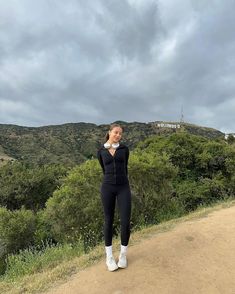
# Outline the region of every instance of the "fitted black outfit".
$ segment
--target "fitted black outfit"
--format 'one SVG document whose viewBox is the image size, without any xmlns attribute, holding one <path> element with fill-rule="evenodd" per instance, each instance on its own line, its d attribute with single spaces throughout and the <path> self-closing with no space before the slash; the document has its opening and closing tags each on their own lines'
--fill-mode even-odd
<svg viewBox="0 0 235 294">
<path fill-rule="evenodd" d="M 121 224 L 121 245 L 127 246 L 129 241 L 130 233 L 131 200 L 131 193 L 129 184 L 128 173 L 128 168 L 129 150 L 127 146 L 121 143 L 120 143 L 113 156 L 104 146 L 100 147 L 97 152 L 97 157 L 102 168 L 103 174 L 103 180 L 100 189 L 102 202 L 104 210 L 105 220 L 104 228 L 105 246 L 109 246 L 112 245 L 113 226 L 116 198 L 120 214 Z"/>
</svg>

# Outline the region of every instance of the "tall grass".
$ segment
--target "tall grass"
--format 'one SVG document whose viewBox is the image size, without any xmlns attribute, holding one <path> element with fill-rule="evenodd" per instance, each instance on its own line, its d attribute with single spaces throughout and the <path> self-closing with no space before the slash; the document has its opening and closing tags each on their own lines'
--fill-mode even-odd
<svg viewBox="0 0 235 294">
<path fill-rule="evenodd" d="M 25 275 L 30 274 L 41 272 L 43 270 L 49 269 L 54 267 L 64 260 L 69 260 L 84 253 L 84 248 L 83 244 L 79 241 L 73 244 L 53 244 L 47 241 L 46 242 L 42 242 L 42 246 L 38 246 L 30 247 L 26 249 L 22 250 L 17 254 L 9 254 L 6 259 L 7 267 L 5 273 L 0 277 L 0 281 L 13 281 Z"/>
</svg>

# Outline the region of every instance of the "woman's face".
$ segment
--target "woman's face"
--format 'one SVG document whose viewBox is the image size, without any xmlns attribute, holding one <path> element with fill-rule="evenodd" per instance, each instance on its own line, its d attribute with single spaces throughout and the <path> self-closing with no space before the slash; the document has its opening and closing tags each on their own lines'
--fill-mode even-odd
<svg viewBox="0 0 235 294">
<path fill-rule="evenodd" d="M 110 132 L 109 130 L 109 141 L 117 143 L 121 138 L 122 136 L 122 128 L 118 127 L 114 127 Z"/>
</svg>

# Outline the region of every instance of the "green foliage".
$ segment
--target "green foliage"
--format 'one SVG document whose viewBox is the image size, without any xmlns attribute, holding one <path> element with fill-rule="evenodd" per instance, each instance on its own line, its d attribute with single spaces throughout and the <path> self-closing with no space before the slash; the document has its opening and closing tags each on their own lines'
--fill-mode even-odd
<svg viewBox="0 0 235 294">
<path fill-rule="evenodd" d="M 129 163 L 129 169 L 131 188 L 133 203 L 132 221 L 136 224 L 140 225 L 144 223 L 146 224 L 159 222 L 159 217 L 160 210 L 164 208 L 165 205 L 170 203 L 172 191 L 172 181 L 179 170 L 171 164 L 167 155 L 166 154 L 160 155 L 153 152 L 139 152 L 137 151 L 132 153 Z"/>
<path fill-rule="evenodd" d="M 188 180 L 181 182 L 181 184 L 177 186 L 177 195 L 179 200 L 184 207 L 186 212 L 193 211 L 199 206 L 204 205 L 208 205 L 219 200 L 224 199 L 228 197 L 224 183 L 223 179 L 216 178 L 212 179 L 207 178 L 203 178 L 199 181 L 188 181 Z"/>
<path fill-rule="evenodd" d="M 36 228 L 34 234 L 34 244 L 35 246 L 39 246 L 43 243 L 41 242 L 46 242 L 46 244 L 49 240 L 51 242 L 58 243 L 52 238 L 51 229 L 51 228 L 49 224 L 45 218 L 44 210 L 43 209 L 36 212 L 36 220 L 35 218 L 36 224 Z"/>
<path fill-rule="evenodd" d="M 174 195 L 178 198 L 180 203 L 184 206 L 186 211 L 194 210 L 203 203 L 209 203 L 225 197 L 234 196 L 235 192 L 234 178 L 235 172 L 235 150 L 223 140 L 212 140 L 199 136 L 191 135 L 187 133 L 177 133 L 169 136 L 153 136 L 142 142 L 137 146 L 136 150 L 148 152 L 155 152 L 161 155 L 165 153 L 167 154 L 171 163 L 179 169 L 177 175 L 174 179 L 173 182 L 175 189 Z"/>
<path fill-rule="evenodd" d="M 196 163 L 197 175 L 211 178 L 220 171 L 226 177 L 231 177 L 235 170 L 235 165 L 234 167 L 235 159 L 235 150 L 223 143 L 219 143 L 211 141 L 204 144 L 203 147 L 203 152 L 196 154 Z"/>
<path fill-rule="evenodd" d="M 0 193 L 0 205 L 6 207 L 11 210 L 19 209 L 23 206 L 28 209 L 35 211 L 44 208 L 45 204 L 47 200 L 52 194 L 55 189 L 60 185 L 62 179 L 66 174 L 66 169 L 61 165 L 47 165 L 40 167 L 29 168 L 28 166 L 19 162 L 12 163 L 10 162 L 0 168 L 0 184 L 1 188 Z"/>
<path fill-rule="evenodd" d="M 19 249 L 24 248 L 32 244 L 34 238 L 35 224 L 35 216 L 31 210 L 27 210 L 23 208 L 19 210 L 13 211 L 8 210 L 4 207 L 0 207 L 0 235 L 1 245 L 6 248 L 6 252 L 17 252 Z"/>
<path fill-rule="evenodd" d="M 136 149 L 139 150 L 143 150 L 143 149 L 147 152 L 156 152 L 160 155 L 165 153 L 169 155 L 169 160 L 174 166 L 178 167 L 178 176 L 181 179 L 187 179 L 195 176 L 193 172 L 192 172 L 194 168 L 195 164 L 195 156 L 201 149 L 203 143 L 207 141 L 207 139 L 202 137 L 182 132 L 183 133 L 176 133 L 169 136 L 154 136 L 149 138 L 143 142 L 138 145 Z"/>
<path fill-rule="evenodd" d="M 235 143 L 235 139 L 234 135 L 230 134 L 229 133 L 227 140 L 228 144 L 229 144 L 231 145 Z"/>
<path fill-rule="evenodd" d="M 54 192 L 53 197 L 49 198 L 46 204 L 45 214 L 45 218 L 50 226 L 53 237 L 60 242 L 71 242 L 81 238 L 83 239 L 85 251 L 90 246 L 94 246 L 101 239 L 103 222 L 102 209 L 99 189 L 98 187 L 101 180 L 101 176 L 100 167 L 97 161 L 91 160 L 87 160 L 84 164 L 80 165 L 73 169 L 65 180 L 61 188 L 60 188 Z"/>
<path fill-rule="evenodd" d="M 3 273 L 6 267 L 5 259 L 8 253 L 17 253 L 20 249 L 25 248 L 33 244 L 34 240 L 35 222 L 35 216 L 32 211 L 24 209 L 14 211 L 10 211 L 5 208 L 0 207 L 0 273 Z"/>
</svg>

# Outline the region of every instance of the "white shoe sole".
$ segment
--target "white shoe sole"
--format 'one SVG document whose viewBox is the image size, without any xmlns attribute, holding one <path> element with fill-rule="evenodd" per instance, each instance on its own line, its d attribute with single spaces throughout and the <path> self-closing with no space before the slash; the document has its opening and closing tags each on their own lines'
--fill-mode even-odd
<svg viewBox="0 0 235 294">
<path fill-rule="evenodd" d="M 112 271 L 110 272 L 115 271 L 119 268 L 118 267 L 113 269 L 110 269 L 108 266 L 108 271 Z"/>
</svg>

